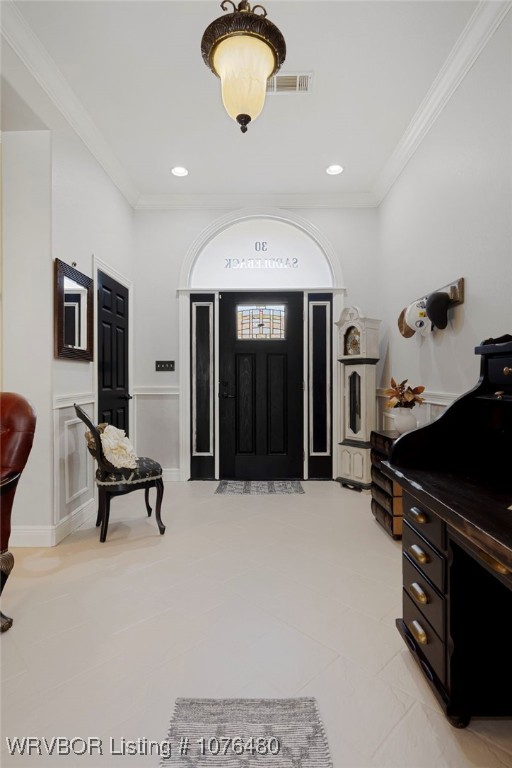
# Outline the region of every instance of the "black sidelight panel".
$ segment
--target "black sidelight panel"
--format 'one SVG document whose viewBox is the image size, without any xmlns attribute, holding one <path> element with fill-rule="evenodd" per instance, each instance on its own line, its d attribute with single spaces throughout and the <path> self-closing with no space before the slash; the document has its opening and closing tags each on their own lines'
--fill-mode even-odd
<svg viewBox="0 0 512 768">
<path fill-rule="evenodd" d="M 312 337 L 313 345 L 311 358 L 312 362 L 312 374 L 311 378 L 312 394 L 312 441 L 313 453 L 326 453 L 329 448 L 328 421 L 327 414 L 329 405 L 328 400 L 328 385 L 327 332 L 326 324 L 327 310 L 327 305 L 312 305 Z"/>
<path fill-rule="evenodd" d="M 214 442 L 215 438 L 214 421 L 215 416 L 214 403 L 214 361 L 213 357 L 214 323 L 214 295 L 194 294 L 191 298 L 191 461 L 191 479 L 209 479 L 215 476 Z"/>
<path fill-rule="evenodd" d="M 211 332 L 211 305 L 201 305 L 195 304 L 195 337 L 193 341 L 195 345 L 195 404 L 196 415 L 195 438 L 195 453 L 208 453 L 212 451 L 211 438 L 212 433 L 211 414 L 211 391 L 213 383 L 211 379 L 211 368 L 212 362 L 210 350 L 211 342 L 210 336 Z"/>
<path fill-rule="evenodd" d="M 309 435 L 308 474 L 310 478 L 327 479 L 332 478 L 332 301 L 332 294 L 308 294 L 309 342 Z"/>
</svg>

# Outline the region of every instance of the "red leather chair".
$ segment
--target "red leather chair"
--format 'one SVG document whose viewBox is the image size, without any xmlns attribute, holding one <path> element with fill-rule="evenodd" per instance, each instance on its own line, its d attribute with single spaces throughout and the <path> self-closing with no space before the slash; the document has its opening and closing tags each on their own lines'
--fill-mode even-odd
<svg viewBox="0 0 512 768">
<path fill-rule="evenodd" d="M 8 550 L 8 546 L 11 529 L 11 518 L 12 508 L 18 482 L 26 463 L 32 447 L 36 422 L 36 415 L 32 406 L 25 398 L 18 394 L 10 392 L 1 392 L 0 397 L 0 496 L 0 595 L 14 564 L 14 557 Z M 0 612 L 1 632 L 8 630 L 12 626 L 13 620 Z"/>
</svg>

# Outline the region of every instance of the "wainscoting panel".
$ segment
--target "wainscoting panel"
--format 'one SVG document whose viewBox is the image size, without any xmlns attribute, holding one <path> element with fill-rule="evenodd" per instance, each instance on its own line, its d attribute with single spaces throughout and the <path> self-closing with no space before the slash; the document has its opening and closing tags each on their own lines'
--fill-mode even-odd
<svg viewBox="0 0 512 768">
<path fill-rule="evenodd" d="M 94 462 L 87 449 L 84 436 L 85 426 L 76 416 L 73 405 L 75 402 L 79 403 L 94 422 L 94 394 L 89 394 L 59 396 L 54 401 L 54 491 L 55 495 L 54 518 L 54 526 L 51 532 L 49 544 L 56 544 L 83 523 L 96 509 L 95 499 Z"/>
<path fill-rule="evenodd" d="M 65 419 L 63 424 L 64 434 L 64 487 L 61 492 L 66 507 L 70 507 L 82 494 L 86 494 L 91 484 L 91 462 L 85 460 L 86 456 L 83 422 L 78 417 Z M 60 520 L 67 514 L 60 515 Z"/>
<path fill-rule="evenodd" d="M 162 464 L 164 481 L 179 480 L 179 389 L 175 387 L 140 387 L 132 390 L 135 402 L 134 414 L 136 439 L 135 448 L 137 455 L 150 457 Z"/>
</svg>

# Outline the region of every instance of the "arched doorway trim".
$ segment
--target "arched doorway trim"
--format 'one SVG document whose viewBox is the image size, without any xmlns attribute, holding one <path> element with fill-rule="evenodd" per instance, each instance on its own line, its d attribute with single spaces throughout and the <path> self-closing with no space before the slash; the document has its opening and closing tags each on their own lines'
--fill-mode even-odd
<svg viewBox="0 0 512 768">
<path fill-rule="evenodd" d="M 199 234 L 188 250 L 181 267 L 179 284 L 182 291 L 191 288 L 191 280 L 194 266 L 201 253 L 210 242 L 221 233 L 238 223 L 252 219 L 275 220 L 296 228 L 311 239 L 324 256 L 332 277 L 332 283 L 323 287 L 344 291 L 345 287 L 340 262 L 332 245 L 319 229 L 310 222 L 288 211 L 280 209 L 258 209 L 248 208 L 232 212 L 214 221 Z"/>
</svg>

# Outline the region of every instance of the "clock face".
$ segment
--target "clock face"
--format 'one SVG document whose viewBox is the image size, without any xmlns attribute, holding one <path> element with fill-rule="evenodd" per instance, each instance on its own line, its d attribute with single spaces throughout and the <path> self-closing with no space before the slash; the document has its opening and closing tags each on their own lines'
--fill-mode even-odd
<svg viewBox="0 0 512 768">
<path fill-rule="evenodd" d="M 346 355 L 360 355 L 360 332 L 358 328 L 352 325 L 347 331 L 345 337 L 345 349 L 344 351 Z"/>
</svg>

